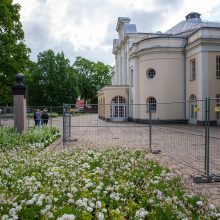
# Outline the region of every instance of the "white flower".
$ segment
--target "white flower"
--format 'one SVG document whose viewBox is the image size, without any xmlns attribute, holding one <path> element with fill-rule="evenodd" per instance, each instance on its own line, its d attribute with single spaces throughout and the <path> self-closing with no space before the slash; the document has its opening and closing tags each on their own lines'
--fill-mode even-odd
<svg viewBox="0 0 220 220">
<path fill-rule="evenodd" d="M 213 211 L 217 208 L 212 204 L 209 204 L 209 209 Z"/>
<path fill-rule="evenodd" d="M 101 208 L 101 203 L 102 202 L 98 201 L 96 203 L 96 208 Z"/>
<path fill-rule="evenodd" d="M 68 203 L 73 204 L 74 204 L 74 200 L 73 199 L 69 199 L 68 202 Z"/>
<path fill-rule="evenodd" d="M 33 199 L 29 200 L 25 203 L 28 205 L 30 205 L 34 204 L 35 200 Z"/>
<path fill-rule="evenodd" d="M 148 210 L 147 212 L 144 208 L 140 208 L 142 209 L 137 210 L 135 216 L 140 219 L 146 218 L 145 217 L 147 214 L 148 216 Z"/>
<path fill-rule="evenodd" d="M 94 209 L 88 206 L 86 209 L 88 212 L 92 212 L 93 210 Z"/>
<path fill-rule="evenodd" d="M 59 218 L 56 219 L 58 220 L 75 220 L 75 216 L 70 214 L 65 214 Z"/>
<path fill-rule="evenodd" d="M 67 197 L 72 198 L 73 198 L 73 195 L 71 193 L 67 193 Z"/>
<path fill-rule="evenodd" d="M 118 193 L 114 193 L 114 192 L 110 194 L 110 198 L 114 200 L 119 201 L 120 198 L 120 194 Z"/>
<path fill-rule="evenodd" d="M 203 202 L 202 201 L 198 201 L 197 200 L 196 205 L 201 206 L 203 205 Z"/>
<path fill-rule="evenodd" d="M 90 168 L 90 165 L 88 163 L 84 163 L 83 165 L 82 163 L 82 168 Z"/>
<path fill-rule="evenodd" d="M 3 215 L 2 218 L 2 220 L 6 220 L 10 217 L 7 215 Z"/>
<path fill-rule="evenodd" d="M 98 220 L 104 220 L 104 214 L 102 212 L 98 212 L 97 215 Z"/>
</svg>

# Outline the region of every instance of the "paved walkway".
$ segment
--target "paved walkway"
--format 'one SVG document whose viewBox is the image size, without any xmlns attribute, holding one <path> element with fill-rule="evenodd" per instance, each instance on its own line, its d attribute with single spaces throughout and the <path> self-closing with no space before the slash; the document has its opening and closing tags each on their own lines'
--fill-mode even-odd
<svg viewBox="0 0 220 220">
<path fill-rule="evenodd" d="M 204 173 L 205 153 L 205 144 L 204 128 L 203 126 L 181 125 L 153 125 L 152 130 L 152 150 L 160 149 L 162 153 L 157 155 L 150 154 L 151 158 L 157 161 L 161 164 L 169 167 L 184 180 L 185 187 L 196 193 L 205 195 L 211 202 L 219 206 L 220 206 L 220 183 L 202 184 L 194 184 L 192 180 L 192 176 L 203 175 Z M 78 117 L 72 117 L 71 138 L 70 146 L 91 146 L 101 148 L 112 146 L 119 146 L 127 148 L 144 149 L 149 150 L 149 125 L 124 122 L 106 122 L 98 119 L 97 115 L 85 115 Z M 220 174 L 220 128 L 212 127 L 211 130 L 212 137 L 210 141 L 210 157 L 211 161 L 210 168 L 210 173 Z"/>
</svg>

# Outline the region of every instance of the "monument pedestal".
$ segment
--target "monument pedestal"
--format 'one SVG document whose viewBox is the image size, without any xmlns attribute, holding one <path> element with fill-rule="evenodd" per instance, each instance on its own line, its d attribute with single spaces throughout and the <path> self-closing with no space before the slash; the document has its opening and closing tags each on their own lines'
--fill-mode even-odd
<svg viewBox="0 0 220 220">
<path fill-rule="evenodd" d="M 18 133 L 22 133 L 22 132 L 26 131 L 27 127 L 27 122 L 26 105 L 26 98 L 24 98 L 24 95 L 15 95 L 13 96 L 14 110 L 14 126 L 16 129 Z"/>
<path fill-rule="evenodd" d="M 12 87 L 13 100 L 14 110 L 14 126 L 16 129 L 18 133 L 22 133 L 26 131 L 27 127 L 27 121 L 26 106 L 27 88 L 24 84 L 24 75 L 22 74 L 18 74 L 16 75 L 16 79 L 17 83 Z"/>
</svg>

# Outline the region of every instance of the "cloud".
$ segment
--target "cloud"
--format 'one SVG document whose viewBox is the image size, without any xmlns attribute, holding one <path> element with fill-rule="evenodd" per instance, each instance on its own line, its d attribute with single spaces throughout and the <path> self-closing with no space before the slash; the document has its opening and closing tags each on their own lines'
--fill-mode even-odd
<svg viewBox="0 0 220 220">
<path fill-rule="evenodd" d="M 15 3 L 20 3 L 21 7 L 21 19 L 24 28 L 26 43 L 32 50 L 31 58 L 36 60 L 37 54 L 45 50 L 51 49 L 57 52 L 64 51 L 65 56 L 73 62 L 76 56 L 83 56 L 94 61 L 99 60 L 109 64 L 114 64 L 114 57 L 112 54 L 112 40 L 117 37 L 116 29 L 117 18 L 123 16 L 130 17 L 132 23 L 136 24 L 138 32 L 146 32 L 165 31 L 170 28 L 183 19 L 186 14 L 193 10 L 197 6 L 201 10 L 207 11 L 207 1 L 205 0 L 198 4 L 197 0 L 140 0 L 136 1 L 130 0 L 65 0 L 27 0 L 14 0 Z M 211 0 L 209 12 L 211 13 L 217 3 Z M 217 8 L 213 13 L 217 21 L 219 15 Z"/>
</svg>

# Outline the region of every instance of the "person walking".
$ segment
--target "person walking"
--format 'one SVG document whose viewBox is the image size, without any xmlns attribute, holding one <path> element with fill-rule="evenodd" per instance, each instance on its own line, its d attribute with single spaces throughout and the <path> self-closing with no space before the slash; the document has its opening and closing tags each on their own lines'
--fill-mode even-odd
<svg viewBox="0 0 220 220">
<path fill-rule="evenodd" d="M 35 125 L 36 126 L 38 126 L 39 128 L 41 121 L 41 113 L 39 109 L 38 108 L 34 115 Z"/>
<path fill-rule="evenodd" d="M 34 111 L 34 118 L 35 126 L 37 126 L 36 114 L 37 110 L 35 108 Z"/>
<path fill-rule="evenodd" d="M 43 125 L 47 125 L 48 124 L 49 116 L 47 112 L 47 110 L 43 110 L 42 117 Z"/>
</svg>

